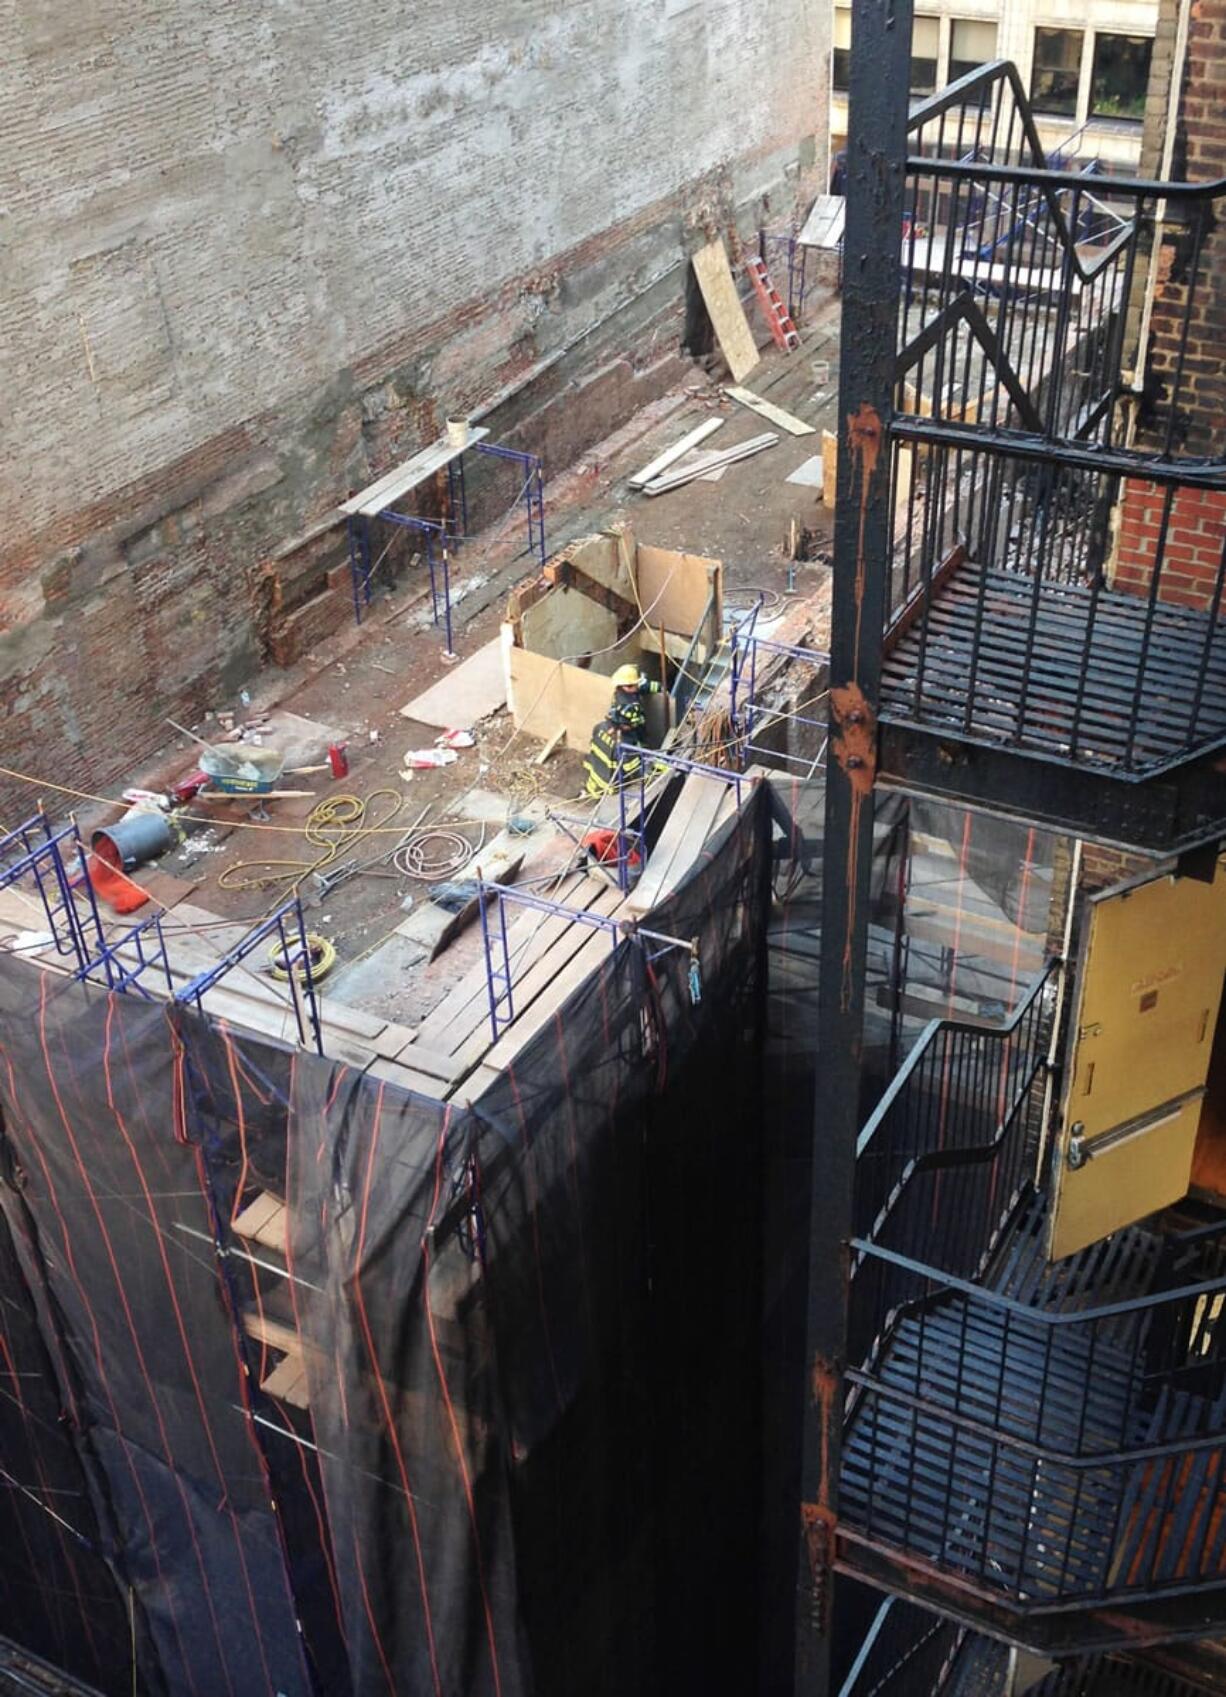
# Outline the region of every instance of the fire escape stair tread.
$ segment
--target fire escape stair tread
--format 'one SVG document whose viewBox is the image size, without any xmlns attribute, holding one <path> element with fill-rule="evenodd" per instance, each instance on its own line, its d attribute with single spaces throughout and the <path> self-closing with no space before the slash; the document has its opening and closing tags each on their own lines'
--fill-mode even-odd
<svg viewBox="0 0 1226 1697">
<path fill-rule="evenodd" d="M 1147 645 L 1144 632 L 1150 604 L 1145 596 L 1068 584 L 1039 584 L 1018 571 L 987 570 L 969 561 L 941 582 L 929 605 L 888 648 L 882 682 L 882 716 L 933 727 L 948 726 L 981 741 L 1009 743 L 1090 765 L 1124 770 L 1174 760 L 1226 734 L 1226 627 L 1211 623 L 1207 612 L 1156 602 Z M 1141 704 L 1133 737 L 1130 702 L 1140 690 Z M 1208 643 L 1202 698 L 1197 709 L 1197 680 Z M 1032 641 L 1027 637 L 1032 605 L 1036 611 Z M 1195 736 L 1188 734 L 1195 710 Z"/>
<path fill-rule="evenodd" d="M 882 1539 L 926 1559 L 1034 1599 L 1105 1590 L 1114 1551 L 1121 1482 L 1114 1465 L 1075 1469 L 1006 1444 L 995 1449 L 988 1435 L 953 1426 L 949 1413 L 1001 1431 L 1025 1444 L 1065 1451 L 1113 1450 L 1139 1441 L 1142 1435 L 1127 1417 L 1136 1370 L 1131 1352 L 1097 1343 L 1091 1361 L 1087 1338 L 1076 1327 L 1050 1327 L 1009 1312 L 986 1310 L 969 1317 L 960 1298 L 922 1316 L 906 1316 L 886 1341 L 875 1375 L 897 1394 L 923 1400 L 924 1409 L 884 1394 L 862 1396 L 852 1414 L 845 1440 L 841 1497 L 845 1520 L 870 1537 Z M 1082 1418 L 1081 1391 L 1090 1389 Z"/>
<path fill-rule="evenodd" d="M 1226 1454 L 1215 1446 L 1174 1458 L 1157 1459 L 1134 1471 L 1121 1513 L 1122 1555 L 1111 1578 L 1117 1583 L 1126 1583 L 1147 1572 L 1160 1582 L 1176 1582 L 1190 1572 L 1226 1574 L 1226 1516 L 1217 1495 Z M 1161 1390 L 1149 1434 L 1154 1443 L 1177 1437 L 1193 1439 L 1206 1433 L 1206 1400 L 1168 1386 Z M 1216 1405 L 1209 1405 L 1209 1414 L 1221 1414 Z M 1220 1430 L 1221 1418 L 1210 1428 Z"/>
</svg>

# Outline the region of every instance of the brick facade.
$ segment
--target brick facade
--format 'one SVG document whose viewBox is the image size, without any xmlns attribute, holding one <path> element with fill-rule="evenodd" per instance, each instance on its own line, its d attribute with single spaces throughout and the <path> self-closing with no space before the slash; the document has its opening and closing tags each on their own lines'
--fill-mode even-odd
<svg viewBox="0 0 1226 1697">
<path fill-rule="evenodd" d="M 398 13 L 358 0 L 300 14 L 224 0 L 203 9 L 184 0 L 139 10 L 50 3 L 21 13 L 0 79 L 0 134 L 5 162 L 6 400 L 0 463 L 0 763 L 97 790 L 160 744 L 162 715 L 190 716 L 222 699 L 264 659 L 292 659 L 349 616 L 343 531 L 327 522 L 338 500 L 440 433 L 444 419 L 484 408 L 498 438 L 542 453 L 555 472 L 680 376 L 686 254 L 709 233 L 749 232 L 824 182 L 826 13 L 799 0 L 628 1 L 618 6 L 498 0 L 476 11 L 428 0 Z M 476 521 L 503 510 L 507 496 L 492 471 L 473 488 Z M 0 821 L 29 799 L 0 777 Z"/>
<path fill-rule="evenodd" d="M 1190 456 L 1221 457 L 1226 451 L 1226 384 L 1221 353 L 1226 334 L 1226 226 L 1212 224 L 1197 255 L 1195 237 L 1174 208 L 1164 229 L 1143 380 L 1144 392 L 1136 420 L 1138 445 L 1166 446 L 1169 425 L 1171 447 Z M 1176 127 L 1170 151 L 1171 176 L 1176 180 L 1209 181 L 1226 175 L 1226 0 L 1192 0 Z M 1226 535 L 1226 494 L 1179 488 L 1171 503 L 1159 585 L 1160 599 L 1203 610 L 1213 605 Z M 1165 499 L 1162 489 L 1147 481 L 1129 480 L 1120 503 L 1114 575 L 1115 587 L 1148 594 L 1158 549 Z M 1142 154 L 1141 172 L 1158 176 L 1163 169 L 1176 56 L 1178 0 L 1164 0 L 1158 26 Z M 1186 346 L 1180 349 L 1191 290 L 1191 313 Z M 1134 328 L 1140 318 L 1135 306 L 1131 317 Z"/>
<path fill-rule="evenodd" d="M 1226 525 L 1226 497 L 1225 493 L 1180 487 L 1171 500 L 1161 566 L 1160 595 L 1162 600 L 1204 610 L 1214 604 Z M 1167 499 L 1164 489 L 1155 483 L 1137 479 L 1128 481 L 1122 501 L 1114 587 L 1147 595 L 1153 572 Z"/>
</svg>

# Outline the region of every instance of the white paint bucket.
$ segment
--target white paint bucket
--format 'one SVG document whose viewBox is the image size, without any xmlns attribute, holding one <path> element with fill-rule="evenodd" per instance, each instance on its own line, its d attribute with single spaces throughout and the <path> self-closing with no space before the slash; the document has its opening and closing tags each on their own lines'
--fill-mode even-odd
<svg viewBox="0 0 1226 1697">
<path fill-rule="evenodd" d="M 446 425 L 446 431 L 449 444 L 454 447 L 463 447 L 469 442 L 470 427 L 467 420 L 447 420 Z"/>
</svg>

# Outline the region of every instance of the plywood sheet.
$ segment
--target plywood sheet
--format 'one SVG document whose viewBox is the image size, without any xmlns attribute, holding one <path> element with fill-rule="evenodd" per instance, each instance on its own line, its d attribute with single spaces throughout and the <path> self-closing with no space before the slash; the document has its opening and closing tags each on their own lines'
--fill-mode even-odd
<svg viewBox="0 0 1226 1697">
<path fill-rule="evenodd" d="M 611 679 L 510 645 L 506 650 L 510 685 L 508 696 L 517 728 L 547 740 L 563 727 L 569 748 L 587 749 L 593 728 L 606 714 L 614 696 Z"/>
<path fill-rule="evenodd" d="M 758 364 L 759 356 L 756 344 L 734 282 L 723 240 L 717 240 L 693 255 L 692 264 L 714 329 L 734 380 L 737 384 Z"/>
<path fill-rule="evenodd" d="M 635 546 L 633 537 L 622 532 L 602 534 L 588 538 L 566 551 L 566 556 L 579 572 L 626 598 L 633 597 L 628 560 L 632 560 Z"/>
<path fill-rule="evenodd" d="M 522 646 L 535 654 L 564 661 L 581 655 L 587 655 L 616 643 L 618 634 L 618 619 L 615 613 L 577 590 L 559 586 L 524 611 L 521 620 Z"/>
<path fill-rule="evenodd" d="M 667 631 L 689 636 L 694 633 L 703 617 L 711 591 L 713 575 L 717 593 L 716 612 L 722 618 L 722 564 L 714 559 L 640 545 L 637 554 L 637 574 L 639 599 L 648 616 L 648 623 L 656 630 L 662 624 Z"/>
<path fill-rule="evenodd" d="M 441 729 L 468 728 L 506 703 L 506 682 L 500 643 L 496 637 L 484 645 L 466 660 L 443 676 L 438 682 L 406 704 L 401 710 L 403 717 Z"/>
</svg>

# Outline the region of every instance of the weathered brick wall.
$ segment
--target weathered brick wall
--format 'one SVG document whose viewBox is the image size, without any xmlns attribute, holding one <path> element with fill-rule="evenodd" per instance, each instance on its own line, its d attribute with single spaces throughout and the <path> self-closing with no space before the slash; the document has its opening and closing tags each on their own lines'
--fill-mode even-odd
<svg viewBox="0 0 1226 1697">
<path fill-rule="evenodd" d="M 397 11 L 363 0 L 285 9 L 242 0 L 168 0 L 154 9 L 51 0 L 16 12 L 0 71 L 0 177 L 5 205 L 4 412 L 0 438 L 0 762 L 95 788 L 159 741 L 162 713 L 194 713 L 234 685 L 266 653 L 309 646 L 330 618 L 317 602 L 333 576 L 335 618 L 344 617 L 342 535 L 320 527 L 339 498 L 437 434 L 445 417 L 506 397 L 488 420 L 504 438 L 546 451 L 555 469 L 675 376 L 686 253 L 710 231 L 786 214 L 792 197 L 823 182 L 827 9 L 799 0 L 495 0 L 480 9 L 427 0 Z M 17 792 L 0 788 L 0 819 Z"/>
<path fill-rule="evenodd" d="M 1115 587 L 1148 594 L 1166 517 L 1166 535 L 1161 558 L 1160 593 L 1162 600 L 1204 610 L 1214 604 L 1226 525 L 1226 494 L 1189 487 L 1178 488 L 1167 513 L 1164 487 L 1139 479 L 1127 482 L 1122 502 L 1119 538 L 1116 556 Z"/>
<path fill-rule="evenodd" d="M 1169 436 L 1173 448 L 1193 456 L 1223 457 L 1226 453 L 1226 379 L 1221 352 L 1226 341 L 1226 225 L 1211 225 L 1197 258 L 1194 234 L 1174 204 L 1160 250 L 1137 444 L 1165 446 Z M 1192 0 L 1183 77 L 1179 91 L 1173 91 L 1178 7 L 1174 0 L 1163 0 L 1156 39 L 1141 164 L 1142 173 L 1161 174 L 1171 102 L 1177 98 L 1177 122 L 1171 153 L 1171 177 L 1205 182 L 1226 175 L 1226 0 Z M 1226 495 L 1182 487 L 1171 502 L 1158 592 L 1163 600 L 1203 609 L 1213 605 L 1226 534 Z M 1129 481 L 1120 508 L 1114 579 L 1118 587 L 1148 594 L 1158 552 L 1164 505 L 1163 491 L 1148 481 Z M 1187 345 L 1182 347 L 1183 326 L 1190 309 Z"/>
</svg>

